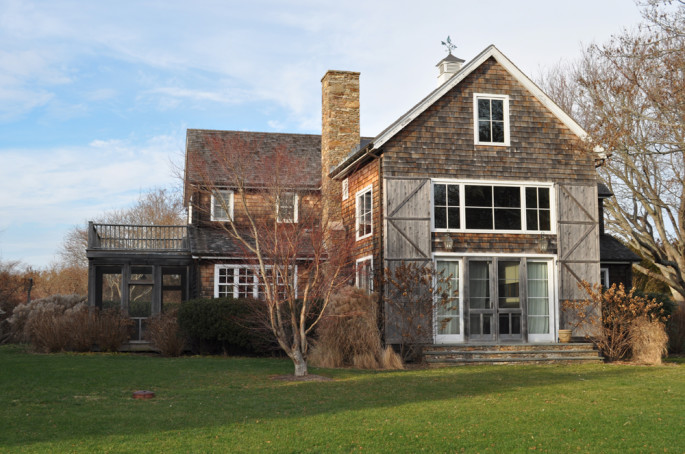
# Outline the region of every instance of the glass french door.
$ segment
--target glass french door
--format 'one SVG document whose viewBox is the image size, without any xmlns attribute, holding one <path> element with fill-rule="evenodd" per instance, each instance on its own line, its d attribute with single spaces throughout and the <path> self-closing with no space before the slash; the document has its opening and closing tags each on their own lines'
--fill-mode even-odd
<svg viewBox="0 0 685 454">
<path fill-rule="evenodd" d="M 554 342 L 554 303 L 552 261 L 546 258 L 488 257 L 470 257 L 436 260 L 436 268 L 443 277 L 450 277 L 449 299 L 436 302 L 434 318 L 435 338 L 436 343 L 474 342 Z"/>
<path fill-rule="evenodd" d="M 489 259 L 473 259 L 468 262 L 469 271 L 468 300 L 469 339 L 473 341 L 519 341 L 523 340 L 524 327 L 521 289 L 522 271 L 521 260 L 514 258 L 493 258 Z"/>
</svg>

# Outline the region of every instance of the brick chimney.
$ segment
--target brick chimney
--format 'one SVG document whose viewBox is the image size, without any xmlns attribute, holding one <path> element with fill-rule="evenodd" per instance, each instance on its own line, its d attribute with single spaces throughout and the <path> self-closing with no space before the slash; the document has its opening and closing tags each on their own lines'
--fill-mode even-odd
<svg viewBox="0 0 685 454">
<path fill-rule="evenodd" d="M 328 177 L 331 168 L 341 162 L 360 142 L 359 78 L 360 72 L 334 71 L 329 70 L 322 79 L 322 141 L 321 146 L 323 219 L 324 225 L 341 226 L 341 182 L 335 181 Z"/>
</svg>

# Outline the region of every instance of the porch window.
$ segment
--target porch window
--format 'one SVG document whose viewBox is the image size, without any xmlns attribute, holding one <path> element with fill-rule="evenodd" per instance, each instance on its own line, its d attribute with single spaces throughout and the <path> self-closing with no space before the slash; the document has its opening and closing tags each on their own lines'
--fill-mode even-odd
<svg viewBox="0 0 685 454">
<path fill-rule="evenodd" d="M 298 198 L 297 194 L 290 192 L 286 192 L 281 194 L 280 194 L 277 200 L 277 222 L 284 223 L 298 223 Z"/>
<path fill-rule="evenodd" d="M 368 186 L 357 193 L 356 198 L 356 238 L 359 240 L 371 236 L 372 232 L 372 186 Z"/>
<path fill-rule="evenodd" d="M 234 197 L 233 191 L 229 190 L 217 190 L 212 193 L 211 200 L 211 221 L 231 221 L 233 217 Z"/>
<path fill-rule="evenodd" d="M 437 261 L 436 266 L 438 274 L 449 283 L 449 295 L 447 299 L 444 303 L 440 302 L 436 308 L 436 335 L 461 335 L 461 319 L 460 308 L 461 304 L 460 297 L 460 277 L 459 272 L 460 270 L 458 261 Z"/>
</svg>

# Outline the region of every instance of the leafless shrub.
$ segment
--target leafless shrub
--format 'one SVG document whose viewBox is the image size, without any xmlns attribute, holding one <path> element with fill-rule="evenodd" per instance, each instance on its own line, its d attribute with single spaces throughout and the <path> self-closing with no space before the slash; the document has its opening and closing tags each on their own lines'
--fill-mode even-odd
<svg viewBox="0 0 685 454">
<path fill-rule="evenodd" d="M 418 361 L 421 351 L 421 345 L 431 342 L 433 335 L 433 313 L 436 308 L 451 309 L 451 276 L 445 276 L 431 266 L 424 266 L 411 262 L 401 262 L 393 268 L 386 268 L 384 275 L 384 286 L 386 290 L 383 299 L 388 310 L 386 316 L 389 324 L 399 337 L 400 355 L 404 361 Z M 449 323 L 450 318 L 444 318 L 441 323 Z"/>
<path fill-rule="evenodd" d="M 603 290 L 599 283 L 594 286 L 585 281 L 578 285 L 585 290 L 588 295 L 587 299 L 579 301 L 566 301 L 562 304 L 563 309 L 573 314 L 569 322 L 573 328 L 588 331 L 594 334 L 585 336 L 596 345 L 608 361 L 616 361 L 629 357 L 633 346 L 633 337 L 631 333 L 631 327 L 635 321 L 643 320 L 647 323 L 657 323 L 663 325 L 667 320 L 661 303 L 657 303 L 656 299 L 648 300 L 635 294 L 635 287 L 627 293 L 623 284 L 613 284 L 609 289 Z"/>
<path fill-rule="evenodd" d="M 54 295 L 49 297 L 34 300 L 29 303 L 20 304 L 14 308 L 11 317 L 7 320 L 11 326 L 12 336 L 13 340 L 17 342 L 31 342 L 31 330 L 36 328 L 37 322 L 33 322 L 33 326 L 27 326 L 29 321 L 33 318 L 39 317 L 39 314 L 46 314 L 46 317 L 52 316 L 55 317 L 64 314 L 67 310 L 72 310 L 77 307 L 86 307 L 86 298 L 79 295 Z M 51 323 L 46 320 L 45 324 Z"/>
<path fill-rule="evenodd" d="M 338 367 L 349 366 L 366 369 L 399 369 L 403 368 L 401 361 L 392 349 L 383 351 L 377 321 L 377 304 L 375 298 L 367 294 L 363 290 L 350 287 L 345 287 L 333 297 L 317 329 L 318 339 L 311 350 L 309 358 L 312 364 L 322 367 Z"/>
<path fill-rule="evenodd" d="M 151 341 L 160 351 L 163 356 L 179 356 L 183 353 L 185 346 L 185 340 L 180 332 L 178 322 L 178 310 L 163 313 L 151 318 L 148 324 L 148 334 Z"/>
<path fill-rule="evenodd" d="M 97 330 L 94 341 L 101 351 L 117 352 L 123 344 L 129 340 L 129 327 L 134 323 L 128 316 L 119 309 L 107 309 L 98 312 L 97 323 Z"/>
<path fill-rule="evenodd" d="M 650 321 L 647 317 L 640 317 L 632 322 L 629 330 L 630 332 L 632 356 L 632 360 L 639 363 L 655 365 L 661 364 L 661 359 L 667 352 L 668 336 L 667 336 L 664 324 L 657 320 Z"/>
</svg>

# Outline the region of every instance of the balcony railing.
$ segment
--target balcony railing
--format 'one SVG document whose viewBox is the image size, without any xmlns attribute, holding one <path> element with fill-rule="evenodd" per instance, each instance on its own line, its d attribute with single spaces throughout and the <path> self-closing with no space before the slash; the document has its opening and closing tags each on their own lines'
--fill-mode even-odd
<svg viewBox="0 0 685 454">
<path fill-rule="evenodd" d="M 187 226 L 133 225 L 109 224 L 97 224 L 89 221 L 88 238 L 88 249 L 114 250 L 153 251 L 188 251 L 188 233 Z"/>
</svg>

